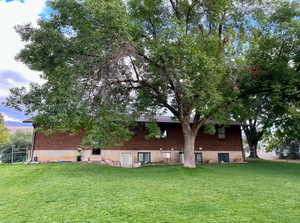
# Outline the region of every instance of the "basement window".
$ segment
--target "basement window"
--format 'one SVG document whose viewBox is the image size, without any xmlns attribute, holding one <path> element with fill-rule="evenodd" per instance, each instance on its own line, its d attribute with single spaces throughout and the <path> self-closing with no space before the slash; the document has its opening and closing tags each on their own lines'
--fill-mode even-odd
<svg viewBox="0 0 300 223">
<path fill-rule="evenodd" d="M 221 127 L 219 127 L 218 130 L 218 138 L 221 139 L 225 139 L 226 137 L 225 131 L 225 127 L 223 126 Z"/>
<path fill-rule="evenodd" d="M 138 162 L 143 163 L 150 163 L 151 161 L 151 153 L 149 152 L 138 152 Z"/>
<path fill-rule="evenodd" d="M 221 163 L 229 163 L 230 159 L 229 158 L 229 153 L 218 153 L 218 162 Z"/>
<path fill-rule="evenodd" d="M 92 155 L 101 155 L 101 149 L 97 148 L 99 149 L 93 149 L 92 151 Z"/>
<path fill-rule="evenodd" d="M 200 152 L 201 153 L 198 152 L 196 153 L 195 154 L 195 163 L 198 164 L 203 162 L 202 153 Z"/>
</svg>

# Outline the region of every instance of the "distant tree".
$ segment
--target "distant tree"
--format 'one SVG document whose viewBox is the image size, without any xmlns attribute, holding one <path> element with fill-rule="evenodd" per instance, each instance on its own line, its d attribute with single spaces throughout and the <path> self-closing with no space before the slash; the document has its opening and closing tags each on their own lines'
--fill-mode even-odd
<svg viewBox="0 0 300 223">
<path fill-rule="evenodd" d="M 14 133 L 11 138 L 10 143 L 14 145 L 15 148 L 31 148 L 32 144 L 32 131 L 21 131 L 19 130 Z"/>
<path fill-rule="evenodd" d="M 5 127 L 4 124 L 4 120 L 2 114 L 0 114 L 0 144 L 4 144 L 8 142 L 10 138 L 10 135 L 8 131 Z"/>
<path fill-rule="evenodd" d="M 285 136 L 289 136 L 298 140 L 300 140 L 300 103 L 298 103 L 298 106 L 292 107 L 289 108 L 289 112 L 284 115 L 282 119 L 282 122 L 278 123 L 277 123 L 276 127 L 278 132 L 280 132 L 281 135 Z"/>
<path fill-rule="evenodd" d="M 235 61 L 249 46 L 249 38 L 257 34 L 255 27 L 262 23 L 264 18 L 270 17 L 278 6 L 277 1 L 233 0 L 212 1 L 184 0 L 131 0 L 127 1 L 117 0 L 87 0 L 83 1 L 67 0 L 50 1 L 54 13 L 46 20 L 40 21 L 38 29 L 28 25 L 16 27 L 22 38 L 27 44 L 17 57 L 32 69 L 42 71 L 47 82 L 43 86 L 32 85 L 29 93 L 25 88 L 13 89 L 7 104 L 12 107 L 22 109 L 24 104 L 27 113 L 38 112 L 34 119 L 37 125 L 49 130 L 78 132 L 84 129 L 86 134 L 85 141 L 89 143 L 99 142 L 103 145 L 120 142 L 130 138 L 131 134 L 128 127 L 135 116 L 142 113 L 152 115 L 168 111 L 180 121 L 184 138 L 184 167 L 195 168 L 194 149 L 195 139 L 199 130 L 210 119 L 218 120 L 222 123 L 229 116 L 227 111 L 241 94 L 237 81 L 239 78 Z M 243 97 L 256 93 L 256 88 L 249 90 Z"/>
<path fill-rule="evenodd" d="M 0 146 L 0 150 L 15 148 L 18 149 L 18 148 L 25 149 L 23 148 L 30 149 L 32 145 L 32 132 L 27 131 L 23 131 L 19 130 L 20 131 L 16 131 L 15 133 L 11 135 L 10 140 Z"/>
<path fill-rule="evenodd" d="M 300 113 L 299 104 L 298 106 L 292 107 L 289 108 L 289 112 L 285 113 L 282 118 L 280 122 L 276 122 L 274 126 L 275 128 L 269 134 L 269 136 L 266 141 L 267 141 L 268 145 L 267 149 L 270 150 L 274 150 L 281 153 L 281 152 L 285 150 L 289 151 L 290 154 L 297 155 L 299 159 L 300 145 Z"/>
<path fill-rule="evenodd" d="M 269 151 L 275 151 L 278 155 L 279 153 L 280 158 L 297 159 L 299 159 L 300 157 L 300 140 L 297 138 L 292 137 L 290 136 L 282 135 L 281 136 L 279 132 L 277 132 L 270 138 L 268 138 L 267 143 L 268 141 L 268 145 L 266 149 Z"/>
</svg>

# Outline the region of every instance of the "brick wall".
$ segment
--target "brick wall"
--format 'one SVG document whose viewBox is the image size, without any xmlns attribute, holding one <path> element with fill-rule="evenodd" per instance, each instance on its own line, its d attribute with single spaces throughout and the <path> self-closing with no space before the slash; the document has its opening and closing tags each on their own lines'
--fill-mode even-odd
<svg viewBox="0 0 300 223">
<path fill-rule="evenodd" d="M 159 124 L 163 129 L 167 130 L 167 139 L 144 139 L 147 132 L 141 125 L 136 132 L 136 135 L 129 141 L 125 143 L 121 146 L 114 146 L 108 147 L 105 149 L 116 150 L 161 150 L 159 149 L 167 150 L 171 149 L 176 150 L 182 150 L 183 146 L 183 137 L 180 125 L 176 123 L 170 123 L 166 124 Z M 242 146 L 241 141 L 241 132 L 239 126 L 234 125 L 226 128 L 226 139 L 218 139 L 217 134 L 213 135 L 208 134 L 203 132 L 203 129 L 201 129 L 197 137 L 195 145 L 195 150 L 212 151 L 241 151 Z M 75 149 L 79 147 L 82 141 L 83 133 L 76 135 L 71 135 L 68 133 L 58 133 L 50 135 L 45 135 L 41 133 L 36 133 L 35 140 L 35 150 L 70 150 Z"/>
<path fill-rule="evenodd" d="M 72 150 L 78 148 L 82 142 L 83 133 L 75 135 L 70 134 L 66 132 L 67 133 L 57 133 L 49 135 L 45 135 L 39 132 L 35 133 L 34 145 L 34 149 L 37 150 L 50 150 L 57 149 L 68 150 Z"/>
</svg>

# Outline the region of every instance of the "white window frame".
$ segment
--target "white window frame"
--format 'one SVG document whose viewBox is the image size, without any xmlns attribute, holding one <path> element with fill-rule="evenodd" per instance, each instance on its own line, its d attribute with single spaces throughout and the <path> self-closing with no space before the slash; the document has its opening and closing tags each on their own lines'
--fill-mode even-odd
<svg viewBox="0 0 300 223">
<path fill-rule="evenodd" d="M 138 152 L 137 155 L 137 161 L 141 163 L 151 163 L 151 152 Z M 148 161 L 145 161 L 145 154 L 147 154 L 149 159 Z M 140 157 L 138 156 L 142 155 L 143 159 L 144 160 L 140 160 Z"/>
</svg>

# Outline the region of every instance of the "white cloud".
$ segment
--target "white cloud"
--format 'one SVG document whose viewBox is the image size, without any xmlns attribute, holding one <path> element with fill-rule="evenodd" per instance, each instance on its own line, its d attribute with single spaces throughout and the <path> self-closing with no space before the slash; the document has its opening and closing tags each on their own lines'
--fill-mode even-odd
<svg viewBox="0 0 300 223">
<path fill-rule="evenodd" d="M 23 3 L 16 1 L 7 3 L 3 1 L 0 1 L 0 28 L 1 26 L 0 35 L 0 71 L 8 70 L 16 72 L 21 74 L 28 81 L 41 83 L 43 82 L 39 77 L 39 73 L 31 70 L 24 64 L 20 62 L 15 60 L 15 57 L 24 46 L 24 44 L 21 40 L 19 36 L 15 31 L 14 27 L 19 24 L 32 23 L 35 27 L 39 18 L 39 14 L 42 12 L 45 5 L 46 0 L 27 0 Z"/>
<path fill-rule="evenodd" d="M 8 83 L 14 87 L 18 87 L 19 85 L 19 83 L 14 80 L 10 78 L 8 78 L 6 79 Z"/>
<path fill-rule="evenodd" d="M 0 96 L 1 98 L 5 98 L 5 97 L 9 96 L 9 90 L 7 89 L 0 89 Z"/>
<path fill-rule="evenodd" d="M 22 122 L 22 121 L 16 118 L 11 117 L 4 113 L 2 113 L 4 120 L 5 121 L 18 122 Z"/>
<path fill-rule="evenodd" d="M 0 99 L 3 98 L 7 97 L 9 94 L 9 90 L 10 88 L 19 87 L 23 86 L 28 87 L 29 83 L 29 81 L 24 78 L 23 77 L 21 73 L 17 73 L 12 71 L 0 71 Z"/>
</svg>

